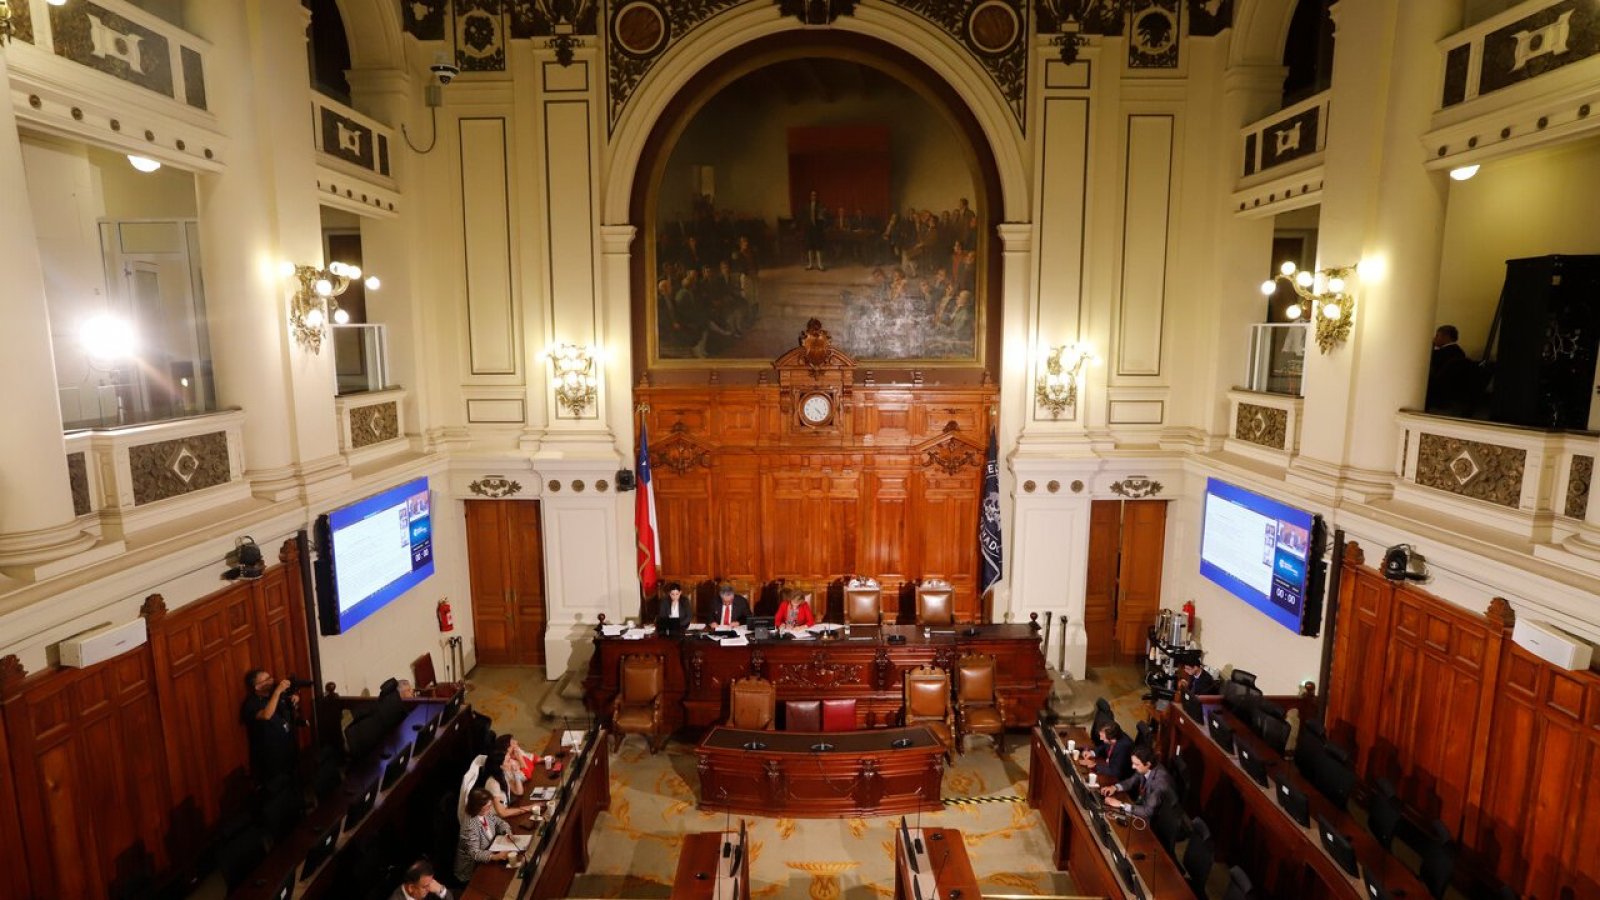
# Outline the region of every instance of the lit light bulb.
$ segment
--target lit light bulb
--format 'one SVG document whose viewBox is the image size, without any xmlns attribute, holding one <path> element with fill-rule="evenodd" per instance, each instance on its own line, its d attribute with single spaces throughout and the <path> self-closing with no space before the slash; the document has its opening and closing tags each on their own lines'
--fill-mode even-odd
<svg viewBox="0 0 1600 900">
<path fill-rule="evenodd" d="M 1328 302 L 1323 308 L 1322 312 L 1324 317 L 1329 320 L 1338 320 L 1342 315 L 1342 310 L 1339 304 L 1335 302 Z"/>
<path fill-rule="evenodd" d="M 58 7 L 65 6 L 68 0 L 45 0 L 49 5 Z"/>
<path fill-rule="evenodd" d="M 1301 317 L 1303 311 L 1302 306 L 1298 303 L 1293 303 L 1285 309 L 1285 317 L 1292 321 L 1297 320 Z"/>
<path fill-rule="evenodd" d="M 1280 272 L 1286 276 L 1292 276 L 1296 273 L 1297 267 L 1293 261 L 1284 261 L 1280 267 Z"/>
<path fill-rule="evenodd" d="M 1299 286 L 1309 288 L 1314 283 L 1315 277 L 1310 271 L 1300 271 L 1296 276 L 1295 280 Z"/>
<path fill-rule="evenodd" d="M 1276 286 L 1274 280 L 1269 279 L 1262 282 L 1260 286 L 1260 290 L 1263 295 L 1270 296 L 1276 292 Z"/>
<path fill-rule="evenodd" d="M 346 264 L 344 267 L 344 276 L 352 280 L 357 280 L 361 278 L 362 274 L 362 270 L 357 266 Z"/>
<path fill-rule="evenodd" d="M 1479 165 L 1474 164 L 1460 167 L 1450 170 L 1449 174 L 1451 178 L 1457 181 L 1465 181 L 1470 179 L 1479 171 Z"/>
<path fill-rule="evenodd" d="M 1343 278 L 1337 276 L 1329 277 L 1327 285 L 1329 291 L 1333 293 L 1342 293 L 1345 289 L 1345 282 Z"/>
<path fill-rule="evenodd" d="M 333 291 L 332 283 L 328 279 L 320 278 L 315 281 L 313 286 L 314 290 L 319 296 L 326 297 L 332 295 Z"/>
<path fill-rule="evenodd" d="M 141 173 L 151 173 L 157 171 L 162 167 L 162 163 L 156 160 L 147 157 L 129 154 L 127 159 L 131 166 Z"/>
<path fill-rule="evenodd" d="M 324 313 L 320 307 L 314 307 L 305 314 L 305 324 L 311 328 L 316 329 L 320 329 L 323 325 L 325 321 Z"/>
<path fill-rule="evenodd" d="M 296 272 L 295 264 L 287 260 L 283 260 L 278 265 L 278 272 L 281 277 L 286 278 L 290 278 L 294 276 Z"/>
<path fill-rule="evenodd" d="M 91 359 L 106 361 L 117 361 L 131 356 L 137 351 L 137 340 L 130 324 L 123 318 L 107 313 L 100 313 L 89 318 L 81 328 L 79 336 L 81 345 Z"/>
<path fill-rule="evenodd" d="M 342 325 L 348 324 L 350 320 L 350 315 L 344 308 L 337 308 L 333 314 L 333 320 L 335 324 Z"/>
<path fill-rule="evenodd" d="M 343 277 L 345 274 L 345 265 L 341 262 L 335 261 L 327 265 L 326 270 L 331 274 L 338 277 Z"/>
<path fill-rule="evenodd" d="M 381 285 L 380 279 L 376 276 L 368 276 L 364 282 L 365 288 L 370 291 L 376 291 L 380 289 Z"/>
</svg>

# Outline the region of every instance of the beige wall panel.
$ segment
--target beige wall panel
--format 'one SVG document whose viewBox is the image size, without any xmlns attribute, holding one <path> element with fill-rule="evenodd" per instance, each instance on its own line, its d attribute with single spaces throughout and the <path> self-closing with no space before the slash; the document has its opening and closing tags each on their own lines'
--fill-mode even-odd
<svg viewBox="0 0 1600 900">
<path fill-rule="evenodd" d="M 1044 138 L 1048 151 L 1043 154 L 1040 194 L 1038 276 L 1038 341 L 1052 345 L 1074 341 L 1080 338 L 1084 240 L 1089 101 L 1085 98 L 1049 98 L 1044 101 Z"/>
<path fill-rule="evenodd" d="M 590 148 L 590 104 L 582 99 L 545 102 L 545 153 L 549 220 L 546 227 L 549 241 L 550 292 L 556 316 L 553 340 L 589 344 L 594 340 L 594 234 L 592 192 L 592 154 Z"/>
<path fill-rule="evenodd" d="M 470 371 L 471 375 L 505 375 L 517 373 L 515 302 L 512 287 L 510 232 L 508 210 L 509 194 L 505 119 L 498 117 L 464 118 L 459 121 Z"/>
<path fill-rule="evenodd" d="M 1117 375 L 1154 376 L 1161 375 L 1161 352 L 1166 283 L 1167 251 L 1174 127 L 1174 116 L 1167 114 L 1128 116 L 1120 315 L 1116 367 Z"/>
</svg>

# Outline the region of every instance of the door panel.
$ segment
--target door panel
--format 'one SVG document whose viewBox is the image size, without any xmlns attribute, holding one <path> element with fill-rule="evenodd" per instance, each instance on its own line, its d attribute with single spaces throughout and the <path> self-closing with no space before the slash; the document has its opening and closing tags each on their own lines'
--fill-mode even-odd
<svg viewBox="0 0 1600 900">
<path fill-rule="evenodd" d="M 481 664 L 504 664 L 512 662 L 513 628 L 511 613 L 509 576 L 504 541 L 505 515 L 502 504 L 509 501 L 470 500 L 465 502 L 468 546 L 468 560 L 477 657 Z"/>
<path fill-rule="evenodd" d="M 1117 650 L 1126 659 L 1144 652 L 1148 627 L 1154 623 L 1160 602 L 1166 509 L 1166 500 L 1124 501 L 1120 561 L 1118 576 L 1117 631 Z"/>
<path fill-rule="evenodd" d="M 528 665 L 543 665 L 546 616 L 543 588 L 541 519 L 539 503 L 535 501 L 507 501 L 507 510 L 510 583 L 513 606 L 514 638 L 511 654 L 516 663 Z"/>
<path fill-rule="evenodd" d="M 1121 501 L 1098 500 L 1091 503 L 1091 515 L 1084 620 L 1087 644 L 1087 664 L 1091 666 L 1112 664 L 1114 655 L 1115 597 L 1117 579 L 1118 546 L 1121 536 Z"/>
</svg>

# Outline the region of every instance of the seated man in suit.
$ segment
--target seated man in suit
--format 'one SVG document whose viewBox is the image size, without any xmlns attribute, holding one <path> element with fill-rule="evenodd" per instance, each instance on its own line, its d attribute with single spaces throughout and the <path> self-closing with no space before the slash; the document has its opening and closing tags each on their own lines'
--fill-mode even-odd
<svg viewBox="0 0 1600 900">
<path fill-rule="evenodd" d="M 681 585 L 677 582 L 668 582 L 664 588 L 664 596 L 659 600 L 655 618 L 658 629 L 664 631 L 684 631 L 692 620 L 692 605 L 689 599 L 683 596 Z"/>
<path fill-rule="evenodd" d="M 1132 741 L 1115 721 L 1104 724 L 1095 739 L 1095 747 L 1083 755 L 1079 762 L 1088 767 L 1092 767 L 1100 776 L 1113 782 L 1119 782 L 1129 777 L 1133 771 L 1131 761 L 1134 748 Z"/>
<path fill-rule="evenodd" d="M 1182 676 L 1179 680 L 1179 688 L 1186 691 L 1189 696 L 1205 696 L 1218 694 L 1220 690 L 1220 685 L 1198 660 L 1183 663 L 1182 670 Z"/>
<path fill-rule="evenodd" d="M 811 594 L 801 590 L 796 589 L 785 592 L 785 596 L 777 611 L 776 624 L 781 628 L 796 628 L 807 627 L 815 623 L 814 611 L 811 605 Z"/>
<path fill-rule="evenodd" d="M 741 595 L 737 595 L 731 583 L 724 581 L 719 584 L 719 605 L 714 607 L 712 625 L 730 627 L 736 624 L 745 624 L 751 614 L 748 599 Z"/>
<path fill-rule="evenodd" d="M 1114 785 L 1101 788 L 1101 794 L 1107 797 L 1106 805 L 1112 808 L 1125 808 L 1135 815 L 1147 821 L 1152 820 L 1158 811 L 1169 804 L 1174 805 L 1178 803 L 1177 795 L 1170 773 L 1159 763 L 1157 754 L 1152 748 L 1142 745 L 1134 748 L 1131 757 L 1133 774 Z M 1119 790 L 1125 792 L 1132 798 L 1132 802 L 1115 799 L 1111 795 Z"/>
<path fill-rule="evenodd" d="M 432 865 L 425 860 L 419 860 L 407 868 L 402 877 L 402 883 L 388 900 L 450 900 L 449 891 L 435 879 Z"/>
<path fill-rule="evenodd" d="M 460 829 L 453 873 L 461 884 L 469 883 L 478 865 L 486 862 L 507 860 L 510 854 L 506 852 L 492 852 L 488 850 L 497 836 L 511 833 L 510 826 L 491 809 L 492 798 L 488 791 L 476 787 L 468 793 L 465 805 L 467 816 Z"/>
</svg>

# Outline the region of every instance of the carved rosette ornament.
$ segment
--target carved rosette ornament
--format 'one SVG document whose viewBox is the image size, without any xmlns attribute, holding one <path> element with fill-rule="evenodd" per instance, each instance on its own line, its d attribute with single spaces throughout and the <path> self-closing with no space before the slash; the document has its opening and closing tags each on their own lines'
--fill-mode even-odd
<svg viewBox="0 0 1600 900">
<path fill-rule="evenodd" d="M 871 758 L 862 760 L 858 772 L 858 797 L 862 805 L 866 807 L 876 807 L 881 800 L 885 789 L 885 785 L 879 771 L 877 761 Z"/>
<path fill-rule="evenodd" d="M 674 423 L 668 437 L 651 449 L 651 464 L 653 468 L 667 470 L 680 477 L 695 468 L 710 468 L 712 453 L 711 448 L 696 441 L 688 433 L 689 429 L 683 422 Z"/>
<path fill-rule="evenodd" d="M 968 467 L 978 468 L 984 465 L 986 448 L 967 439 L 961 432 L 959 425 L 953 420 L 944 426 L 940 436 L 918 447 L 922 465 L 927 468 L 936 468 L 950 476 L 955 476 Z"/>
<path fill-rule="evenodd" d="M 147 626 L 157 625 L 166 615 L 168 611 L 162 595 L 157 592 L 147 596 L 141 607 L 140 614 L 147 622 Z"/>
<path fill-rule="evenodd" d="M 518 494 L 523 490 L 522 485 L 517 481 L 493 474 L 471 482 L 468 487 L 472 494 L 492 499 L 504 498 Z"/>
<path fill-rule="evenodd" d="M 1164 488 L 1163 484 L 1145 476 L 1135 475 L 1113 483 L 1110 487 L 1112 493 L 1131 499 L 1138 499 L 1152 497 L 1158 495 Z"/>
<path fill-rule="evenodd" d="M 776 674 L 773 680 L 780 685 L 791 685 L 815 688 L 825 688 L 854 682 L 859 671 L 853 666 L 838 666 L 831 662 L 826 651 L 814 651 L 809 661 L 801 664 L 782 667 Z"/>
</svg>

